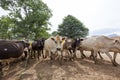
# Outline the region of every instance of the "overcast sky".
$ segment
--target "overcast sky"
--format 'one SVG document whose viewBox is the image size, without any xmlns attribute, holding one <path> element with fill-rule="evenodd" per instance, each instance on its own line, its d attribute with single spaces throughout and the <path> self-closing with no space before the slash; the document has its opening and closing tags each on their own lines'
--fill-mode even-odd
<svg viewBox="0 0 120 80">
<path fill-rule="evenodd" d="M 120 0 L 43 0 L 48 6 L 52 11 L 53 15 L 54 16 L 50 19 L 50 23 L 51 22 L 53 27 L 51 27 L 53 31 L 57 29 L 59 24 L 62 23 L 63 18 L 69 14 L 74 16 L 80 20 L 88 29 L 89 27 L 90 33 L 88 34 L 93 35 L 106 35 L 114 33 L 120 34 Z"/>
<path fill-rule="evenodd" d="M 51 24 L 52 24 L 51 29 L 50 33 L 51 32 L 57 30 L 59 24 L 61 24 L 64 17 L 70 14 L 71 15 L 75 16 L 77 18 L 88 28 L 89 28 L 90 32 L 89 30 L 89 35 L 106 35 L 114 33 L 116 33 L 120 35 L 120 0 L 43 0 L 43 2 L 45 2 L 52 11 L 53 16 L 52 17 L 50 20 Z M 3 15 L 7 14 L 7 13 L 0 9 L 0 16 Z"/>
</svg>

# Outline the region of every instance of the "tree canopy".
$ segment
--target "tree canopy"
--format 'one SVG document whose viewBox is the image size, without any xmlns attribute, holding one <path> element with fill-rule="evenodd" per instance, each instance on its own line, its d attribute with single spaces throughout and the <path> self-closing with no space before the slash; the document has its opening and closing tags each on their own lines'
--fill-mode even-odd
<svg viewBox="0 0 120 80">
<path fill-rule="evenodd" d="M 6 16 L 2 16 L 0 19 L 0 38 L 4 39 L 9 38 L 10 40 L 13 36 L 12 37 L 13 33 L 12 32 L 14 24 L 13 23 L 14 20 L 13 19 Z"/>
<path fill-rule="evenodd" d="M 9 13 L 7 17 L 2 17 L 0 22 L 3 24 L 0 24 L 1 27 L 0 28 L 2 28 L 1 31 L 2 29 L 4 33 L 1 33 L 0 36 L 2 38 L 1 36 L 5 33 L 10 32 L 11 32 L 11 35 L 8 37 L 7 35 L 6 38 L 22 38 L 33 39 L 37 39 L 44 36 L 44 37 L 48 37 L 50 35 L 47 31 L 51 29 L 47 27 L 49 26 L 47 25 L 50 25 L 49 20 L 52 15 L 51 11 L 46 4 L 41 1 L 43 0 L 0 0 L 0 7 L 1 7 L 5 10 L 9 11 Z M 3 23 L 3 21 L 8 21 L 5 23 Z M 4 30 L 5 28 L 6 31 L 4 32 Z"/>
<path fill-rule="evenodd" d="M 63 36 L 67 36 L 67 37 L 71 38 L 84 37 L 88 35 L 88 33 L 89 29 L 84 26 L 83 23 L 73 16 L 71 15 L 66 16 L 63 20 L 62 25 L 61 23 L 58 27 L 58 34 Z"/>
</svg>

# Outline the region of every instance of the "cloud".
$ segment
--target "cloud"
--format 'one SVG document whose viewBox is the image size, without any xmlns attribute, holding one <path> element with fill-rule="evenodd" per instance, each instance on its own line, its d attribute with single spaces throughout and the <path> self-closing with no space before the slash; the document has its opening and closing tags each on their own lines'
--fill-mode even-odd
<svg viewBox="0 0 120 80">
<path fill-rule="evenodd" d="M 103 35 L 116 34 L 120 34 L 120 28 L 100 28 L 102 29 L 97 29 L 93 31 L 90 32 L 90 35 Z"/>
</svg>

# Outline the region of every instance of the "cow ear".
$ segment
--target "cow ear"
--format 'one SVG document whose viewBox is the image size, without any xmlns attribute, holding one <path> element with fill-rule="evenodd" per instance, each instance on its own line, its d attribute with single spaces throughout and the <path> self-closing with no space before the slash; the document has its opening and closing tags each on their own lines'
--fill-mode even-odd
<svg viewBox="0 0 120 80">
<path fill-rule="evenodd" d="M 117 43 L 120 41 L 116 40 L 113 42 Z"/>
<path fill-rule="evenodd" d="M 62 41 L 65 40 L 65 36 L 64 38 L 63 36 Z"/>
<path fill-rule="evenodd" d="M 83 41 L 85 39 L 80 39 L 80 41 Z"/>
<path fill-rule="evenodd" d="M 53 39 L 52 37 L 51 40 L 55 41 L 54 37 Z"/>
<path fill-rule="evenodd" d="M 116 40 L 113 42 L 117 43 L 120 41 Z"/>
</svg>

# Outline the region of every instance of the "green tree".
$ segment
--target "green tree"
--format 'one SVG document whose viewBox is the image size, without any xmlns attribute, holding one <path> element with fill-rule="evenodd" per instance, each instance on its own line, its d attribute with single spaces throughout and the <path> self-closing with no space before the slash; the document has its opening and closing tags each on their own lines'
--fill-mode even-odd
<svg viewBox="0 0 120 80">
<path fill-rule="evenodd" d="M 41 37 L 46 36 L 46 37 L 50 35 L 48 33 L 47 31 L 51 29 L 47 27 L 49 26 L 47 25 L 51 24 L 48 22 L 50 17 L 52 16 L 51 10 L 50 10 L 46 4 L 41 1 L 43 0 L 0 0 L 0 5 L 4 10 L 8 10 L 10 12 L 9 15 L 10 18 L 14 18 L 15 22 L 14 20 L 15 26 L 13 30 L 13 33 L 15 33 L 14 37 L 33 39 L 36 39 Z"/>
<path fill-rule="evenodd" d="M 11 35 L 13 35 L 12 30 L 14 29 L 14 25 L 16 25 L 12 22 L 14 22 L 14 19 L 10 18 L 7 16 L 2 16 L 0 19 L 0 38 L 5 39 L 12 39 L 13 36 Z"/>
<path fill-rule="evenodd" d="M 89 32 L 88 28 L 85 27 L 82 22 L 78 20 L 78 19 L 71 15 L 68 15 L 68 16 L 64 18 L 62 24 L 61 23 L 58 27 L 58 34 L 64 36 L 66 36 L 70 38 L 83 37 L 87 36 L 88 34 L 88 30 Z"/>
<path fill-rule="evenodd" d="M 58 35 L 58 31 L 54 31 L 50 34 L 54 36 Z"/>
</svg>

